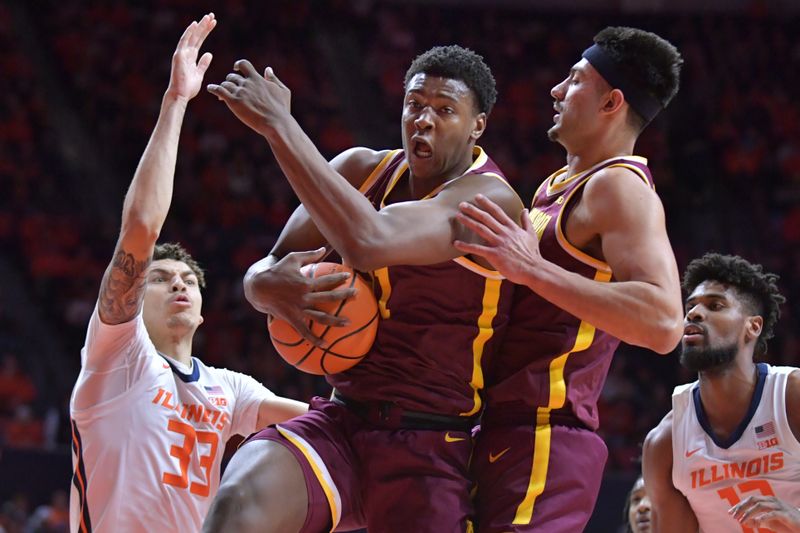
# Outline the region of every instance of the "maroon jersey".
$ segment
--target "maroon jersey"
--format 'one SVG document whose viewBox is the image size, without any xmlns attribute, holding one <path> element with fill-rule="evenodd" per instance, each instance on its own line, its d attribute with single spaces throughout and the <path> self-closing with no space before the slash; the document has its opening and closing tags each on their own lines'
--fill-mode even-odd
<svg viewBox="0 0 800 533">
<path fill-rule="evenodd" d="M 529 420 L 536 419 L 538 424 L 548 424 L 551 418 L 561 417 L 568 423 L 575 421 L 593 430 L 598 428 L 597 401 L 619 340 L 550 303 L 525 287 L 517 286 L 514 294 L 510 322 L 502 345 L 487 375 L 487 404 L 486 423 L 519 420 L 521 416 Z M 542 182 L 533 199 L 530 217 L 540 239 L 540 250 L 545 259 L 567 270 L 598 281 L 609 282 L 614 275 L 608 264 L 586 254 L 569 243 L 564 232 L 567 217 L 580 199 L 586 183 L 601 169 L 612 167 L 628 168 L 654 189 L 653 181 L 645 158 L 632 156 L 609 159 L 588 170 L 559 183 L 555 181 L 568 170 L 565 166 Z"/>
<path fill-rule="evenodd" d="M 405 409 L 454 416 L 473 416 L 483 408 L 480 393 L 484 384 L 483 367 L 496 349 L 499 331 L 507 325 L 511 302 L 512 285 L 496 272 L 486 269 L 463 256 L 446 262 L 423 266 L 401 265 L 378 269 L 372 273 L 373 284 L 381 315 L 375 342 L 365 359 L 349 371 L 328 376 L 328 381 L 345 396 L 360 401 L 391 401 Z M 386 199 L 397 184 L 408 180 L 408 164 L 403 150 L 396 150 L 389 153 L 373 172 L 361 189 L 379 210 L 385 207 Z M 485 174 L 487 180 L 506 180 L 498 168 L 481 149 L 476 147 L 473 164 L 464 174 Z M 432 191 L 424 200 L 434 197 L 451 181 Z"/>
</svg>

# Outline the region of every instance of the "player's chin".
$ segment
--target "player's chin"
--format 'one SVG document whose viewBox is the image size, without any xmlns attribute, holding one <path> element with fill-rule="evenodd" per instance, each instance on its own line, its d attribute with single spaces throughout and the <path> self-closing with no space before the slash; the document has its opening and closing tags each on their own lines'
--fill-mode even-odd
<svg viewBox="0 0 800 533">
<path fill-rule="evenodd" d="M 414 177 L 423 179 L 437 177 L 442 173 L 438 171 L 438 166 L 433 157 L 419 157 L 413 154 L 408 158 L 409 168 Z"/>
<path fill-rule="evenodd" d="M 168 314 L 166 322 L 169 327 L 197 327 L 200 323 L 200 317 L 195 313 L 188 309 Z"/>
</svg>

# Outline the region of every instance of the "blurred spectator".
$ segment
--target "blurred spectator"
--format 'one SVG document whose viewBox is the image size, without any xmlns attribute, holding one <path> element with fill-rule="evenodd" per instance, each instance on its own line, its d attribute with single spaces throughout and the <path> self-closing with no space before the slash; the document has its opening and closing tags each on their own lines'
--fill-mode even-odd
<svg viewBox="0 0 800 533">
<path fill-rule="evenodd" d="M 67 533 L 69 530 L 69 502 L 67 492 L 60 490 L 53 493 L 49 504 L 42 505 L 37 507 L 27 522 L 25 529 L 25 533 Z"/>
<path fill-rule="evenodd" d="M 44 443 L 44 431 L 43 422 L 35 417 L 33 410 L 29 405 L 21 404 L 16 406 L 14 413 L 12 418 L 5 422 L 4 427 L 4 441 L 5 445 L 11 447 L 26 448 L 41 447 Z"/>
<path fill-rule="evenodd" d="M 20 367 L 16 354 L 9 352 L 5 352 L 0 359 L 0 415 L 5 416 L 12 414 L 18 406 L 25 404 L 29 404 L 37 397 L 37 391 L 31 379 Z"/>
</svg>

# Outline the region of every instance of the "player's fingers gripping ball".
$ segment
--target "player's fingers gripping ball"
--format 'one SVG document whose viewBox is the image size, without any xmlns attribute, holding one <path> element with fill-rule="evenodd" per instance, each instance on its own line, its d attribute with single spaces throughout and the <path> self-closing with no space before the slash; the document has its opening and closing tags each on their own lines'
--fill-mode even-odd
<svg viewBox="0 0 800 533">
<path fill-rule="evenodd" d="M 313 278 L 340 272 L 348 272 L 352 275 L 336 288 L 356 288 L 356 295 L 346 300 L 322 303 L 316 308 L 331 315 L 349 318 L 349 324 L 341 327 L 328 326 L 309 319 L 308 326 L 314 335 L 326 341 L 328 346 L 325 350 L 315 346 L 299 334 L 289 323 L 282 319 L 269 317 L 268 328 L 272 342 L 278 352 L 288 363 L 305 372 L 318 375 L 333 374 L 347 370 L 359 362 L 370 349 L 374 341 L 378 324 L 378 305 L 370 286 L 348 266 L 334 263 L 324 262 L 302 266 L 301 271 L 305 276 Z"/>
</svg>

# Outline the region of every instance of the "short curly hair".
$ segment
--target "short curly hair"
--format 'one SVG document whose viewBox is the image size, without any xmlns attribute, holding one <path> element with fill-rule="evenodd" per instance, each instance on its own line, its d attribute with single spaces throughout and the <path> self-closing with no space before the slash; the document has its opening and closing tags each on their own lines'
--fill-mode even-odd
<svg viewBox="0 0 800 533">
<path fill-rule="evenodd" d="M 206 288 L 205 274 L 204 270 L 200 267 L 199 263 L 191 256 L 185 248 L 178 243 L 162 243 L 155 246 L 153 254 L 153 261 L 167 259 L 183 262 L 191 269 L 196 276 L 198 281 L 198 285 L 202 288 Z"/>
<path fill-rule="evenodd" d="M 416 74 L 423 73 L 463 81 L 474 94 L 479 112 L 489 114 L 495 104 L 497 97 L 495 80 L 491 71 L 482 56 L 471 50 L 457 45 L 434 47 L 416 57 L 405 74 L 404 87 L 407 88 L 410 81 Z"/>
<path fill-rule="evenodd" d="M 735 288 L 749 306 L 752 313 L 762 316 L 764 321 L 763 327 L 755 348 L 755 356 L 764 356 L 767 352 L 767 341 L 774 336 L 773 329 L 780 316 L 780 307 L 786 300 L 777 287 L 778 275 L 763 271 L 763 265 L 753 264 L 739 256 L 714 253 L 706 253 L 702 257 L 692 260 L 687 267 L 683 280 L 683 288 L 688 295 L 699 285 L 705 281 L 715 281 Z"/>
<path fill-rule="evenodd" d="M 665 108 L 677 93 L 680 85 L 680 74 L 683 60 L 677 48 L 666 40 L 654 33 L 631 27 L 608 27 L 596 34 L 593 40 L 612 60 L 623 68 L 626 78 L 630 79 L 652 96 Z M 632 121 L 640 132 L 646 125 L 646 120 L 631 108 Z"/>
</svg>

